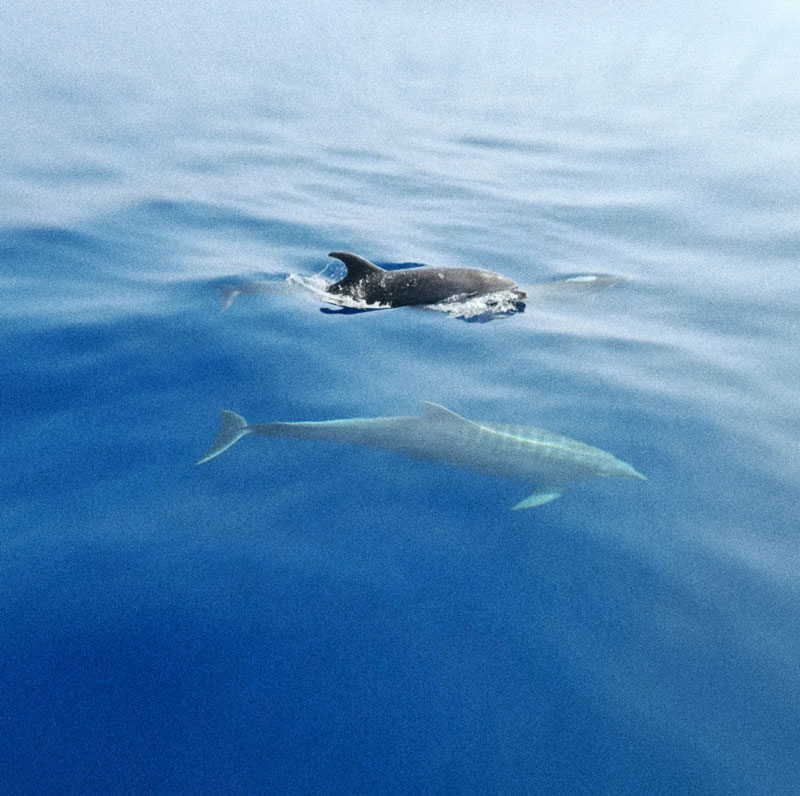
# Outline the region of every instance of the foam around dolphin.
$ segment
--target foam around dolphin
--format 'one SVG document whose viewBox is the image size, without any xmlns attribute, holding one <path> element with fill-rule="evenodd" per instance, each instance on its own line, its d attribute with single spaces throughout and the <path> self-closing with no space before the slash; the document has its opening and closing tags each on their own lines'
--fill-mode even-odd
<svg viewBox="0 0 800 796">
<path fill-rule="evenodd" d="M 508 277 L 486 270 L 471 268 L 418 267 L 386 270 L 358 255 L 348 252 L 331 252 L 329 256 L 340 260 L 348 271 L 344 278 L 326 288 L 326 292 L 335 296 L 344 296 L 354 301 L 389 308 L 393 307 L 433 305 L 456 298 L 463 299 L 511 290 L 523 309 L 526 294 Z"/>
<path fill-rule="evenodd" d="M 278 422 L 250 424 L 238 414 L 224 409 L 221 413 L 221 428 L 212 446 L 197 464 L 213 459 L 246 435 L 325 440 L 378 448 L 404 454 L 417 459 L 434 461 L 489 475 L 524 481 L 536 486 L 535 491 L 512 508 L 519 509 L 541 506 L 560 497 L 572 481 L 582 478 L 600 478 L 621 477 L 644 479 L 634 468 L 603 450 L 558 434 L 537 428 L 469 420 L 440 405 L 424 402 L 424 413 L 418 416 L 378 417 L 304 422 Z"/>
</svg>

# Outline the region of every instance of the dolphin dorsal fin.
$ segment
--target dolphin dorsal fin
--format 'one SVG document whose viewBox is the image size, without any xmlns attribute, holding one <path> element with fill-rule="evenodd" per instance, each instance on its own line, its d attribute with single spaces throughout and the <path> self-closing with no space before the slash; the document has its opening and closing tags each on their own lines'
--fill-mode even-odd
<svg viewBox="0 0 800 796">
<path fill-rule="evenodd" d="M 384 269 L 365 259 L 355 254 L 347 252 L 330 252 L 329 256 L 339 260 L 344 264 L 347 270 L 347 275 L 346 279 L 349 281 L 358 281 L 371 274 L 376 274 L 383 273 Z"/>
<path fill-rule="evenodd" d="M 467 423 L 472 424 L 473 422 L 461 416 L 441 405 L 434 403 L 423 401 L 424 414 L 426 418 L 433 420 L 452 422 Z"/>
</svg>

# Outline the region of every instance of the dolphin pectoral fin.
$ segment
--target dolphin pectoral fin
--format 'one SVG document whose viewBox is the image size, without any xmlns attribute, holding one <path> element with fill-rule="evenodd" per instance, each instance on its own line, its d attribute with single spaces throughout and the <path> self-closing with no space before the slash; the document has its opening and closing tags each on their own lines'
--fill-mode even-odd
<svg viewBox="0 0 800 796">
<path fill-rule="evenodd" d="M 535 491 L 529 496 L 512 507 L 512 510 L 518 510 L 539 507 L 555 500 L 562 496 L 562 492 L 559 488 L 549 487 L 544 487 Z"/>
<path fill-rule="evenodd" d="M 220 312 L 225 312 L 233 303 L 237 296 L 241 294 L 242 290 L 236 286 L 228 284 L 222 284 L 218 286 L 220 293 Z"/>
<path fill-rule="evenodd" d="M 211 447 L 196 463 L 197 466 L 214 458 L 230 447 L 242 437 L 252 432 L 246 420 L 241 416 L 234 412 L 226 410 L 221 410 L 221 424 L 218 434 Z"/>
</svg>

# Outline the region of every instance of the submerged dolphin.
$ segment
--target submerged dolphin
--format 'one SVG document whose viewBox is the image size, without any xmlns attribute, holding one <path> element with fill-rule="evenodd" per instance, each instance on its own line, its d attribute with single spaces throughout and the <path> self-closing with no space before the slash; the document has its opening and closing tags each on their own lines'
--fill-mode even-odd
<svg viewBox="0 0 800 796">
<path fill-rule="evenodd" d="M 327 293 L 337 296 L 343 296 L 358 302 L 386 307 L 434 305 L 452 299 L 463 299 L 511 290 L 517 300 L 518 308 L 523 309 L 526 295 L 510 278 L 493 272 L 472 268 L 417 267 L 386 270 L 355 254 L 347 252 L 331 252 L 329 256 L 340 260 L 348 271 L 344 278 L 326 288 Z"/>
<path fill-rule="evenodd" d="M 277 293 L 287 292 L 293 289 L 292 285 L 285 281 L 277 281 L 273 280 L 240 284 L 221 283 L 217 286 L 220 292 L 220 311 L 225 312 L 239 295 L 248 294 Z"/>
<path fill-rule="evenodd" d="M 625 281 L 623 277 L 616 275 L 601 273 L 584 273 L 559 276 L 535 283 L 527 288 L 528 298 L 538 300 L 560 300 L 587 297 L 615 286 Z"/>
<path fill-rule="evenodd" d="M 468 420 L 437 404 L 423 402 L 425 412 L 420 416 L 408 416 L 346 419 L 315 422 L 279 422 L 251 424 L 234 412 L 223 410 L 220 430 L 211 448 L 196 464 L 201 464 L 217 456 L 245 435 L 328 440 L 386 449 L 419 459 L 436 461 L 485 474 L 526 481 L 538 486 L 533 493 L 512 508 L 521 509 L 540 506 L 559 498 L 573 479 L 588 477 L 620 477 L 645 478 L 632 467 L 603 450 L 552 432 L 536 428 Z"/>
</svg>

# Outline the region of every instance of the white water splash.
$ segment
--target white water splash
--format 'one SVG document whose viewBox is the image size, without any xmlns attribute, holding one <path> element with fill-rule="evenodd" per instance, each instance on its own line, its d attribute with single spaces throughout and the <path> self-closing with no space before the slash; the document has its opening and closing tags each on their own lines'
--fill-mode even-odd
<svg viewBox="0 0 800 796">
<path fill-rule="evenodd" d="M 295 285 L 304 289 L 322 302 L 348 308 L 369 310 L 380 309 L 389 309 L 392 305 L 377 303 L 369 303 L 362 299 L 347 295 L 328 293 L 327 288 L 334 283 L 319 275 L 306 275 L 290 273 L 286 278 L 288 284 Z"/>
<path fill-rule="evenodd" d="M 433 305 L 426 305 L 426 309 L 444 312 L 449 316 L 469 321 L 487 321 L 508 316 L 523 311 L 524 305 L 521 292 L 515 289 L 509 289 L 478 296 L 456 296 Z"/>
</svg>

